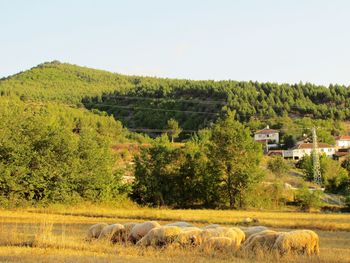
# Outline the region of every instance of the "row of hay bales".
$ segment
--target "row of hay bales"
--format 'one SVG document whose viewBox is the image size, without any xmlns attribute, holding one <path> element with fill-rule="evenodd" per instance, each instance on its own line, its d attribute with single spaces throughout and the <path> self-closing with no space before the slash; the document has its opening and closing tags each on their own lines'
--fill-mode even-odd
<svg viewBox="0 0 350 263">
<path fill-rule="evenodd" d="M 105 240 L 109 240 L 114 243 L 125 242 L 131 242 L 139 246 L 151 246 L 160 247 L 172 244 L 176 244 L 183 247 L 197 246 L 206 251 L 222 250 L 235 252 L 239 251 L 250 253 L 260 250 L 272 252 L 275 251 L 282 255 L 297 253 L 295 254 L 319 255 L 319 237 L 314 231 L 308 230 L 298 230 L 287 232 L 279 232 L 271 230 L 264 226 L 238 227 L 225 227 L 215 224 L 205 226 L 200 228 L 186 222 L 175 222 L 161 226 L 158 222 L 151 221 L 140 223 L 130 223 L 108 225 L 104 223 L 96 224 L 90 227 L 87 234 L 87 240 L 96 239 Z"/>
</svg>

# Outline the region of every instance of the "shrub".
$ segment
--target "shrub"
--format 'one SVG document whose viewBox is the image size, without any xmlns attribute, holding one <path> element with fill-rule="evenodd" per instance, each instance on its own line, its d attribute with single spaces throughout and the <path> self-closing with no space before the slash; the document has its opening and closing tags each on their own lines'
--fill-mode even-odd
<svg viewBox="0 0 350 263">
<path fill-rule="evenodd" d="M 300 189 L 299 189 L 296 194 L 296 200 L 300 207 L 302 211 L 309 211 L 312 209 L 316 209 L 320 208 L 322 204 L 321 199 L 323 195 L 322 191 L 316 190 L 311 190 L 305 187 L 304 187 Z"/>
</svg>

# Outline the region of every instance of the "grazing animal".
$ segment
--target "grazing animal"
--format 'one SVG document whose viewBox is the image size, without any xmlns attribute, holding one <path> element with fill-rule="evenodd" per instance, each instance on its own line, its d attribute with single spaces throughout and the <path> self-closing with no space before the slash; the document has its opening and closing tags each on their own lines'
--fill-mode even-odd
<svg viewBox="0 0 350 263">
<path fill-rule="evenodd" d="M 123 223 L 124 229 L 122 237 L 122 241 L 126 242 L 126 241 L 130 240 L 130 236 L 132 228 L 138 223 L 133 222 L 129 222 L 127 223 Z M 112 238 L 112 242 L 117 242 L 120 240 L 113 240 Z"/>
<path fill-rule="evenodd" d="M 286 232 L 282 234 L 277 238 L 273 247 L 275 249 L 281 254 L 283 255 L 292 253 L 312 255 L 319 255 L 319 238 L 317 234 L 313 231 L 309 230 L 294 230 L 296 231 Z"/>
<path fill-rule="evenodd" d="M 158 222 L 154 221 L 147 221 L 147 222 L 135 224 L 130 233 L 130 242 L 131 240 L 134 244 L 135 243 L 145 236 L 151 229 L 158 227 L 160 227 L 160 225 Z"/>
<path fill-rule="evenodd" d="M 251 251 L 255 252 L 259 249 L 263 249 L 266 250 L 271 251 L 276 241 L 276 239 L 283 233 L 270 230 L 264 230 L 264 231 L 251 235 L 246 241 L 243 245 L 242 249 L 245 251 Z"/>
<path fill-rule="evenodd" d="M 108 239 L 112 241 L 113 238 L 113 242 L 121 241 L 124 231 L 124 226 L 120 224 L 111 224 L 113 225 L 108 225 L 103 228 L 98 238 L 99 239 Z"/>
<path fill-rule="evenodd" d="M 222 227 L 217 227 L 219 228 L 215 228 L 207 229 L 202 231 L 198 241 L 199 244 L 205 243 L 204 242 L 212 237 L 227 237 L 233 239 L 238 245 L 238 247 L 241 243 L 242 239 L 242 235 L 233 229 L 232 228 Z"/>
<path fill-rule="evenodd" d="M 203 230 L 216 228 L 221 227 L 219 224 L 212 224 L 202 227 Z"/>
<path fill-rule="evenodd" d="M 108 224 L 104 223 L 97 223 L 99 224 L 92 225 L 88 230 L 86 238 L 87 240 L 91 240 L 91 239 L 95 238 L 97 239 L 100 235 L 101 232 L 104 227 L 108 226 Z"/>
<path fill-rule="evenodd" d="M 227 237 L 212 237 L 204 241 L 204 242 L 201 247 L 203 251 L 209 252 L 213 250 L 225 251 L 229 251 L 236 252 L 239 248 L 239 244 L 235 241 L 237 240 Z"/>
<path fill-rule="evenodd" d="M 180 233 L 178 235 L 174 241 L 182 246 L 188 246 L 192 245 L 194 246 L 199 244 L 200 237 L 201 233 L 203 230 L 199 228 L 194 227 L 190 227 L 186 228 L 183 228 L 183 231 Z"/>
<path fill-rule="evenodd" d="M 240 244 L 244 242 L 246 238 L 245 234 L 240 228 L 236 227 L 230 227 L 232 228 L 229 228 L 237 233 L 237 239 L 239 243 Z"/>
<path fill-rule="evenodd" d="M 183 228 L 192 227 L 193 227 L 193 225 L 189 223 L 185 222 L 173 222 L 175 223 L 171 223 L 164 225 L 167 226 L 175 226 Z"/>
<path fill-rule="evenodd" d="M 268 228 L 264 226 L 254 226 L 250 227 L 240 227 L 240 228 L 245 234 L 246 239 L 248 239 L 251 235 L 261 232 L 265 230 L 268 230 Z"/>
<path fill-rule="evenodd" d="M 162 227 L 157 227 L 152 229 L 141 239 L 137 242 L 138 247 L 139 246 L 163 246 L 171 243 L 175 241 L 177 237 L 182 231 L 183 230 L 179 227 L 175 226 L 160 226 Z"/>
</svg>

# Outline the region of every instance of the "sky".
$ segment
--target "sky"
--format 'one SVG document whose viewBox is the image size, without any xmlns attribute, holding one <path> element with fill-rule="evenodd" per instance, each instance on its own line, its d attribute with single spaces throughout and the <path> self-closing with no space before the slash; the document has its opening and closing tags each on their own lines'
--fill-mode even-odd
<svg viewBox="0 0 350 263">
<path fill-rule="evenodd" d="M 344 0 L 172 0 L 0 0 L 0 77 L 7 76 L 30 68 L 44 62 L 54 60 L 126 74 L 191 79 L 236 80 L 287 83 L 309 82 L 322 85 L 337 84 L 350 85 L 350 1 Z"/>
</svg>

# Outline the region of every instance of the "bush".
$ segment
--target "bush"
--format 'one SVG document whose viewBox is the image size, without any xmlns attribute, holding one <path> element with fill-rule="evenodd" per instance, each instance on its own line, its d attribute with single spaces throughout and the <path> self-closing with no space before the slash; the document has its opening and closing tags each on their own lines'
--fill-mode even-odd
<svg viewBox="0 0 350 263">
<path fill-rule="evenodd" d="M 102 201 L 112 199 L 121 192 L 121 174 L 112 169 L 116 159 L 111 149 L 111 141 L 109 135 L 105 134 L 105 130 L 101 131 L 100 127 L 92 128 L 89 122 L 93 118 L 93 114 L 59 105 L 50 105 L 34 106 L 26 104 L 18 100 L 2 97 L 0 101 L 0 190 L 1 194 L 0 202 L 3 206 L 22 205 L 29 203 L 35 204 L 62 203 L 75 203 L 83 200 Z"/>
<path fill-rule="evenodd" d="M 309 211 L 312 209 L 318 209 L 322 206 L 321 198 L 323 195 L 322 191 L 316 190 L 311 190 L 305 187 L 299 189 L 296 194 L 296 200 L 300 207 L 302 211 Z"/>
<path fill-rule="evenodd" d="M 290 169 L 290 168 L 286 160 L 283 159 L 283 157 L 277 156 L 272 158 L 268 161 L 268 162 L 267 166 L 269 170 L 277 176 L 280 177 L 286 174 Z"/>
</svg>

